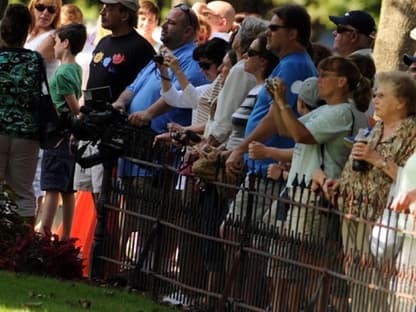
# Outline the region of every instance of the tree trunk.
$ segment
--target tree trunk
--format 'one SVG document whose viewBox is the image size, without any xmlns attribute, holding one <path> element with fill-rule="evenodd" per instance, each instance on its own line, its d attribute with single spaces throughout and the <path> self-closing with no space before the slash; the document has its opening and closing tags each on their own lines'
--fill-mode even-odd
<svg viewBox="0 0 416 312">
<path fill-rule="evenodd" d="M 416 0 L 383 0 L 381 8 L 379 27 L 375 44 L 374 57 L 377 71 L 387 71 L 403 69 L 406 67 L 403 63 L 402 58 L 404 53 L 414 54 L 416 47 L 416 41 L 411 39 L 409 35 L 411 30 L 416 27 Z"/>
</svg>

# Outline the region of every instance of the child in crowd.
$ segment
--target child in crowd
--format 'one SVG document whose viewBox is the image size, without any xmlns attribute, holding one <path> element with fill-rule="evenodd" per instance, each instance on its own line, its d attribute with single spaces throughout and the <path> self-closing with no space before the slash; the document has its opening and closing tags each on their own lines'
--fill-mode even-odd
<svg viewBox="0 0 416 312">
<path fill-rule="evenodd" d="M 68 132 L 62 140 L 55 148 L 46 150 L 45 149 L 42 161 L 41 188 L 46 191 L 43 212 L 41 218 L 40 232 L 50 231 L 58 205 L 59 197 L 60 193 L 62 197 L 63 209 L 63 224 L 62 239 L 68 239 L 70 235 L 75 202 L 73 186 L 73 177 L 75 165 L 75 158 L 70 149 L 70 135 Z M 79 105 L 78 101 L 81 95 L 81 89 L 82 69 L 75 61 L 76 55 L 82 50 L 86 40 L 87 35 L 85 26 L 81 24 L 71 23 L 56 30 L 55 35 L 55 43 L 54 48 L 56 58 L 60 60 L 61 64 L 49 81 L 51 96 L 61 118 L 72 118 L 79 113 Z"/>
</svg>

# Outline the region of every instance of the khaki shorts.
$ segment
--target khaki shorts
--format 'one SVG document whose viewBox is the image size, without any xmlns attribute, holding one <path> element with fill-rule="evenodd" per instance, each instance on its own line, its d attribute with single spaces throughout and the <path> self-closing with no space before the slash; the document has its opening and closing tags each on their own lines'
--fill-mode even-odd
<svg viewBox="0 0 416 312">
<path fill-rule="evenodd" d="M 103 173 L 104 169 L 102 164 L 97 165 L 89 168 L 83 168 L 77 163 L 75 167 L 74 180 L 74 190 L 81 191 L 88 191 L 97 194 L 101 192 Z M 84 152 L 83 157 L 89 156 L 94 154 L 98 152 L 97 146 L 93 146 L 89 144 Z M 81 146 L 87 142 L 81 141 L 79 142 L 80 146 Z"/>
<path fill-rule="evenodd" d="M 291 206 L 285 221 L 275 221 L 276 232 L 278 233 L 271 243 L 269 249 L 271 255 L 279 256 L 285 259 L 298 261 L 302 261 L 301 244 L 302 241 L 307 241 L 307 244 L 319 243 L 326 239 L 328 228 L 328 215 L 323 214 L 318 210 L 311 207 L 307 207 L 304 205 L 314 205 L 313 199 L 313 195 L 309 196 L 306 189 L 303 194 L 299 191 L 295 192 Z M 279 260 L 269 259 L 267 276 L 279 276 L 282 278 L 303 278 L 302 272 L 298 267 Z M 277 206 L 274 202 L 268 216 L 263 220 L 276 220 L 276 210 Z"/>
</svg>

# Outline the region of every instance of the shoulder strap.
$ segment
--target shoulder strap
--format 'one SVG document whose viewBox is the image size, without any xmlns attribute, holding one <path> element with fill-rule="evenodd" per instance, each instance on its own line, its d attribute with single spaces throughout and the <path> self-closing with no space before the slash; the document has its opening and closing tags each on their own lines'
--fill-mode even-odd
<svg viewBox="0 0 416 312">
<path fill-rule="evenodd" d="M 325 171 L 324 160 L 324 152 L 325 144 L 320 144 L 321 158 L 321 162 L 320 166 L 321 170 Z M 354 105 L 355 104 L 351 103 L 351 109 L 350 109 L 352 120 L 352 124 L 351 128 L 350 135 L 353 135 L 354 128 L 355 122 L 355 117 L 353 111 L 352 105 Z"/>
<path fill-rule="evenodd" d="M 356 105 L 353 103 L 349 104 L 351 105 L 351 110 L 350 110 L 352 118 L 352 125 L 350 133 L 350 135 L 353 135 L 355 123 L 355 118 L 353 110 L 353 105 Z"/>
</svg>

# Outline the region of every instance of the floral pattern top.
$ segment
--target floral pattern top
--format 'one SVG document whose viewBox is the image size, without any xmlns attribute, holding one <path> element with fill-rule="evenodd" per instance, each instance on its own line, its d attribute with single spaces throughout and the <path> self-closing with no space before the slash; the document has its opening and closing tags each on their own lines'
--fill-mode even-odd
<svg viewBox="0 0 416 312">
<path fill-rule="evenodd" d="M 389 200 L 388 196 L 391 185 L 394 181 L 381 169 L 372 166 L 369 170 L 362 172 L 357 172 L 352 170 L 352 157 L 351 154 L 341 174 L 340 191 L 340 195 L 338 199 L 339 208 L 344 212 L 367 220 L 374 221 L 381 215 Z M 368 144 L 386 159 L 393 161 L 399 166 L 403 166 L 408 158 L 413 154 L 416 147 L 416 116 L 410 116 L 402 121 L 399 127 L 390 137 L 381 142 L 383 131 L 383 122 L 379 120 L 369 135 L 369 139 Z"/>
<path fill-rule="evenodd" d="M 39 99 L 41 92 L 40 69 L 39 54 L 30 50 L 19 48 L 0 49 L 0 134 L 27 139 L 38 139 L 38 129 L 37 122 L 35 121 L 31 112 L 35 102 Z"/>
</svg>

